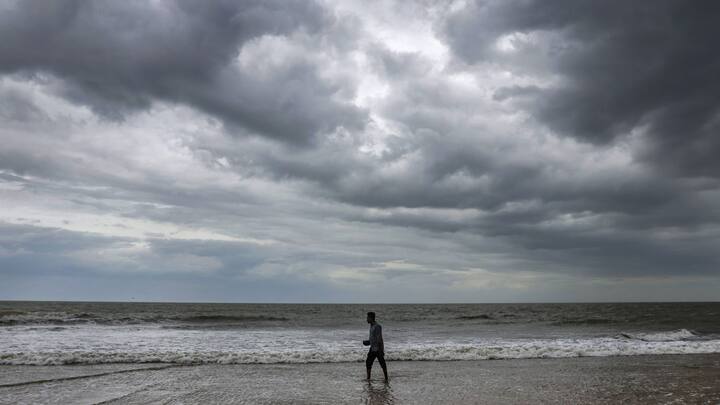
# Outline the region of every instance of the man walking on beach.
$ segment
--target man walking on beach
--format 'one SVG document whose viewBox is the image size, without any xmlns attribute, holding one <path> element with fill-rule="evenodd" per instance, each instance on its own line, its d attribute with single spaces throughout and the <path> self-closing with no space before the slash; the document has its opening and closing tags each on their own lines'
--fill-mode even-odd
<svg viewBox="0 0 720 405">
<path fill-rule="evenodd" d="M 384 344 L 382 334 L 382 329 L 380 324 L 376 323 L 375 318 L 375 312 L 367 312 L 367 321 L 370 325 L 369 340 L 363 341 L 363 345 L 370 346 L 366 361 L 367 379 L 370 380 L 372 366 L 376 357 L 383 371 L 386 383 L 388 380 L 388 375 L 386 365 L 384 358 Z"/>
</svg>

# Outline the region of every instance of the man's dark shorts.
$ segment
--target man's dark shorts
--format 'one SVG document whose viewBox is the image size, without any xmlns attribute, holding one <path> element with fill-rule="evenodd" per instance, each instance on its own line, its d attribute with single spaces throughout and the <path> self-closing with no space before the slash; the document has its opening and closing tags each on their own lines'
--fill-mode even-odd
<svg viewBox="0 0 720 405">
<path fill-rule="evenodd" d="M 381 367 L 385 368 L 384 352 L 376 351 L 369 351 L 367 356 L 366 363 L 366 367 L 368 368 L 372 367 L 373 362 L 377 357 L 379 364 L 380 362 Z"/>
</svg>

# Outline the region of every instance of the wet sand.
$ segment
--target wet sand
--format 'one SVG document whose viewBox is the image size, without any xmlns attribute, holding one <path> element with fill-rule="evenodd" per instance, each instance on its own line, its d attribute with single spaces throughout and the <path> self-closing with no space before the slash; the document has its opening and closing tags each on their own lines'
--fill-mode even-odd
<svg viewBox="0 0 720 405">
<path fill-rule="evenodd" d="M 656 403 L 667 404 L 680 403 L 715 404 L 720 402 L 720 354 L 706 355 L 678 355 L 479 361 L 425 362 L 389 362 L 390 384 L 385 384 L 381 378 L 381 370 L 375 365 L 372 382 L 363 381 L 364 363 L 180 366 L 163 364 L 76 366 L 0 366 L 0 404 L 47 403 L 178 404 L 182 403 L 313 404 L 378 404 L 455 403 L 459 404 L 558 403 Z"/>
</svg>

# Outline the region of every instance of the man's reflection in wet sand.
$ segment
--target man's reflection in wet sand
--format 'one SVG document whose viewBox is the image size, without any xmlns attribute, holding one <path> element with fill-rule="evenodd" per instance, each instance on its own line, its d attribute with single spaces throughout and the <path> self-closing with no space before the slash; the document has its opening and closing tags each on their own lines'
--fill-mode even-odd
<svg viewBox="0 0 720 405">
<path fill-rule="evenodd" d="M 395 404 L 395 398 L 390 384 L 386 382 L 366 381 L 363 390 L 363 403 L 370 405 Z"/>
</svg>

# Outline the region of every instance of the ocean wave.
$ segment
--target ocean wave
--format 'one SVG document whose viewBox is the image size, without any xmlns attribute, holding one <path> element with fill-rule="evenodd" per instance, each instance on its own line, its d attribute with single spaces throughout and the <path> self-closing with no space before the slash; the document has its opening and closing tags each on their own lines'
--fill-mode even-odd
<svg viewBox="0 0 720 405">
<path fill-rule="evenodd" d="M 56 325 L 61 324 L 77 324 L 88 323 L 94 320 L 92 315 L 85 313 L 46 312 L 33 312 L 7 311 L 0 314 L 0 326 L 29 325 L 52 324 Z"/>
<path fill-rule="evenodd" d="M 458 316 L 454 319 L 465 320 L 491 320 L 495 319 L 495 318 L 487 314 L 478 314 L 476 315 L 468 315 Z"/>
<path fill-rule="evenodd" d="M 591 317 L 589 318 L 565 319 L 558 321 L 552 322 L 552 324 L 557 326 L 570 325 L 595 325 L 615 323 L 616 321 L 611 319 L 603 318 L 597 318 Z"/>
<path fill-rule="evenodd" d="M 276 316 L 260 315 L 207 315 L 203 314 L 171 315 L 142 314 L 118 316 L 107 314 L 52 312 L 34 312 L 6 311 L 0 313 L 0 326 L 35 325 L 72 325 L 85 324 L 116 325 L 150 323 L 162 324 L 167 323 L 210 324 L 226 324 L 256 322 L 285 322 L 288 318 Z"/>
<path fill-rule="evenodd" d="M 640 355 L 692 354 L 720 353 L 720 340 L 688 340 L 652 341 L 619 337 L 607 338 L 570 339 L 520 340 L 495 341 L 475 344 L 424 344 L 406 345 L 389 349 L 386 354 L 387 360 L 420 361 L 446 361 L 549 358 L 597 357 Z M 364 360 L 364 351 L 353 349 L 330 349 L 326 350 L 311 350 L 205 351 L 201 350 L 155 351 L 88 351 L 0 352 L 0 365 L 54 365 L 122 363 L 167 363 L 188 365 L 205 364 L 246 364 L 355 362 Z"/>
<path fill-rule="evenodd" d="M 286 321 L 289 319 L 284 317 L 257 315 L 244 315 L 240 316 L 232 315 L 195 315 L 191 316 L 168 318 L 168 319 L 185 322 L 234 322 L 257 321 Z"/>
<path fill-rule="evenodd" d="M 645 333 L 622 333 L 618 336 L 630 339 L 632 339 L 650 342 L 665 342 L 682 340 L 695 339 L 701 338 L 702 337 L 698 334 L 686 329 L 675 330 L 663 332 Z"/>
<path fill-rule="evenodd" d="M 26 313 L 25 311 L 13 310 L 0 310 L 0 319 L 4 318 L 2 317 L 13 316 L 22 315 Z"/>
</svg>

